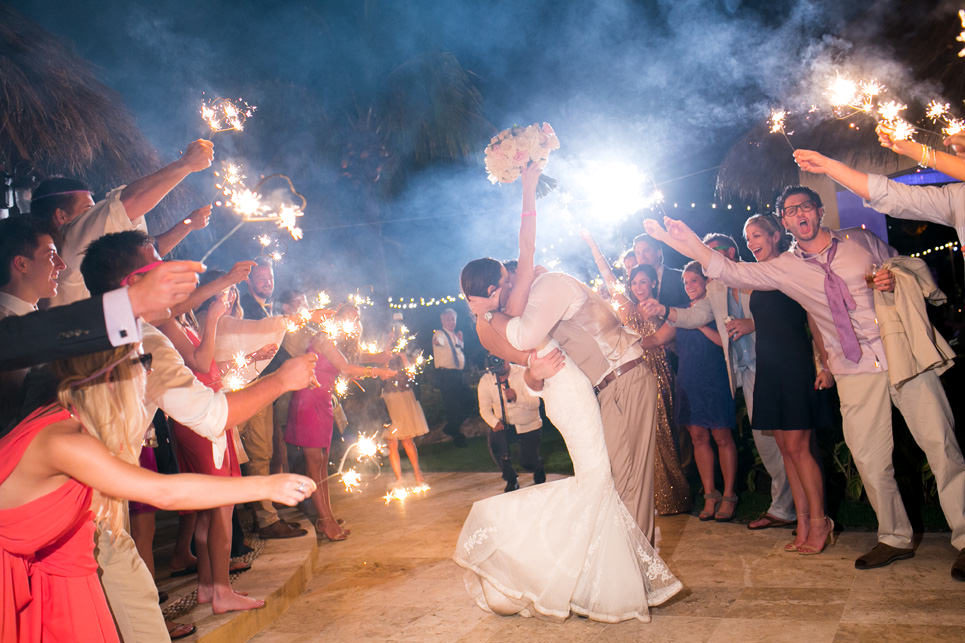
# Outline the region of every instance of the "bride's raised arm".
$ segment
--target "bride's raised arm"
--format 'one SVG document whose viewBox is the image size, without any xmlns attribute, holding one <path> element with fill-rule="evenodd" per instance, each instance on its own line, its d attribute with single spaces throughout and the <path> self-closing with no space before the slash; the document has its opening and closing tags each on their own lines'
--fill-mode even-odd
<svg viewBox="0 0 965 643">
<path fill-rule="evenodd" d="M 535 277 L 536 212 L 536 192 L 543 165 L 531 162 L 521 173 L 522 192 L 522 209 L 518 244 L 519 248 L 518 261 L 513 283 L 513 290 L 506 304 L 504 312 L 511 317 L 520 316 L 525 309 L 529 294 L 530 287 Z"/>
</svg>

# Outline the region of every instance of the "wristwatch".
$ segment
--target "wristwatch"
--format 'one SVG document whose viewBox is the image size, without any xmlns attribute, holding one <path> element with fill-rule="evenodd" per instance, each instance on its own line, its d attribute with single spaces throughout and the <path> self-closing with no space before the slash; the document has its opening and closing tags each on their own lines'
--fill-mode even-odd
<svg viewBox="0 0 965 643">
<path fill-rule="evenodd" d="M 483 316 L 484 320 L 488 323 L 492 323 L 491 322 L 493 318 L 493 312 L 491 311 L 486 311 Z"/>
</svg>

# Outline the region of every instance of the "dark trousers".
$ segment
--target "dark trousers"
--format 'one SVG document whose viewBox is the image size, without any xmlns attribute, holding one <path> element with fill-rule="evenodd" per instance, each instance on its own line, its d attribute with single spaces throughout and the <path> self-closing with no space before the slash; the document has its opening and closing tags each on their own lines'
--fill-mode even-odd
<svg viewBox="0 0 965 643">
<path fill-rule="evenodd" d="M 446 417 L 446 424 L 443 432 L 453 437 L 461 436 L 461 426 L 472 411 L 468 388 L 463 379 L 463 371 L 459 370 L 436 368 L 438 386 L 441 394 Z"/>
<path fill-rule="evenodd" d="M 510 444 L 514 439 L 520 446 L 520 465 L 525 469 L 534 473 L 542 472 L 543 468 L 540 452 L 541 428 L 521 434 L 517 434 L 512 424 L 500 431 L 489 431 L 489 447 L 493 458 L 502 471 L 502 478 L 507 482 L 517 481 L 517 475 L 511 461 Z"/>
</svg>

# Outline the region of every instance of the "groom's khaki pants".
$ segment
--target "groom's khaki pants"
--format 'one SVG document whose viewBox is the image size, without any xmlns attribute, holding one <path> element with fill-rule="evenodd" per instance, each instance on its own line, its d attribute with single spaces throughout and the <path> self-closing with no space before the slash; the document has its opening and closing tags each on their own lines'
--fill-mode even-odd
<svg viewBox="0 0 965 643">
<path fill-rule="evenodd" d="M 656 380 L 645 364 L 641 364 L 617 378 L 599 393 L 598 398 L 600 404 L 605 440 L 616 490 L 642 531 L 652 544 L 654 532 L 654 476 L 655 438 L 657 407 L 657 387 Z"/>
<path fill-rule="evenodd" d="M 891 401 L 900 410 L 915 441 L 924 452 L 935 479 L 941 506 L 952 532 L 951 543 L 957 549 L 965 548 L 965 462 L 954 435 L 952 413 L 938 377 L 933 371 L 921 374 L 903 384 L 898 390 L 890 386 L 887 372 L 836 376 L 843 420 L 844 436 L 878 520 L 878 541 L 894 547 L 912 548 L 912 529 L 895 481 L 892 460 L 893 442 L 891 416 Z"/>
</svg>

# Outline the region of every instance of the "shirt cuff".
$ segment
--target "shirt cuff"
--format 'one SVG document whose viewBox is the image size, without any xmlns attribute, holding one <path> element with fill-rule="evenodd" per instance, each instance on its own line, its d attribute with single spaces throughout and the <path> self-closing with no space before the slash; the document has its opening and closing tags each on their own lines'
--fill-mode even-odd
<svg viewBox="0 0 965 643">
<path fill-rule="evenodd" d="M 102 299 L 105 323 L 109 341 L 114 347 L 141 341 L 140 327 L 134 315 L 126 287 L 105 293 Z"/>
<path fill-rule="evenodd" d="M 705 273 L 708 278 L 719 278 L 723 270 L 726 259 L 722 254 L 715 251 L 711 256 L 706 269 Z"/>
</svg>

